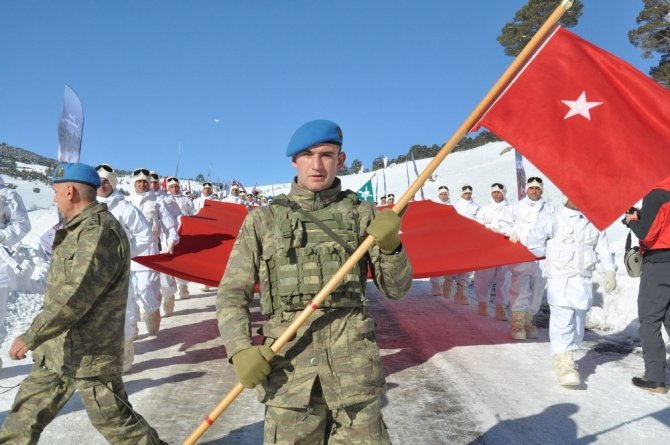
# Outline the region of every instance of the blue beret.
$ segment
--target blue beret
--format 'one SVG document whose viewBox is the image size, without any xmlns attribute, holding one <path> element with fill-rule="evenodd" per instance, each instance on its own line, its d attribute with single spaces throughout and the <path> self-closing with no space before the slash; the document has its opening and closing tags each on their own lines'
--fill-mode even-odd
<svg viewBox="0 0 670 445">
<path fill-rule="evenodd" d="M 52 181 L 53 183 L 72 182 L 82 183 L 91 186 L 95 188 L 99 188 L 101 183 L 100 176 L 94 168 L 88 165 L 81 163 L 60 163 L 57 167 Z"/>
<path fill-rule="evenodd" d="M 314 145 L 322 143 L 333 143 L 338 145 L 342 145 L 343 139 L 342 132 L 339 126 L 334 122 L 327 120 L 314 120 L 304 124 L 295 131 L 287 147 L 286 155 L 290 157 L 303 151 Z"/>
</svg>

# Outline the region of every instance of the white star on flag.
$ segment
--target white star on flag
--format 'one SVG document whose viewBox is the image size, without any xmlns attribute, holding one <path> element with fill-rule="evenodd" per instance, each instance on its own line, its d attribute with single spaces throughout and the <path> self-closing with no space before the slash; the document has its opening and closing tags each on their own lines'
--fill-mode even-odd
<svg viewBox="0 0 670 445">
<path fill-rule="evenodd" d="M 366 189 L 364 190 L 359 192 L 360 195 L 363 200 L 366 200 L 371 193 Z"/>
<path fill-rule="evenodd" d="M 577 100 L 573 101 L 565 100 L 560 100 L 570 108 L 564 117 L 565 120 L 576 115 L 580 115 L 584 117 L 589 120 L 591 120 L 589 109 L 602 105 L 603 102 L 588 102 L 586 99 L 586 94 L 584 90 L 580 95 Z"/>
</svg>

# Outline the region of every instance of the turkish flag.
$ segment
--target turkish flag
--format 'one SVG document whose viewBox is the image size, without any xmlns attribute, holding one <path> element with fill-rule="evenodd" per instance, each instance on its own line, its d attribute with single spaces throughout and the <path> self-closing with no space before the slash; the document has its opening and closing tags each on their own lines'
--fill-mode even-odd
<svg viewBox="0 0 670 445">
<path fill-rule="evenodd" d="M 601 230 L 608 226 L 656 185 L 670 175 L 670 91 L 625 62 L 559 26 L 489 109 L 479 123 L 510 143 L 537 167 Z"/>
</svg>

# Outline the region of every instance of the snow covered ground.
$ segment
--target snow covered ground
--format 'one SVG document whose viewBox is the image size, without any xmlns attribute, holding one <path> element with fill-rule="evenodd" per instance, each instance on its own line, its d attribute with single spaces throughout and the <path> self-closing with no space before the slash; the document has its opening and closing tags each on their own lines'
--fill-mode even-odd
<svg viewBox="0 0 670 445">
<path fill-rule="evenodd" d="M 370 291 L 389 389 L 384 401 L 384 415 L 395 444 L 559 444 L 576 443 L 627 444 L 637 442 L 661 445 L 670 442 L 670 397 L 643 392 L 631 386 L 630 377 L 641 374 L 643 367 L 637 334 L 636 303 L 638 280 L 627 277 L 621 261 L 627 229 L 617 221 L 606 230 L 619 267 L 617 291 L 607 295 L 597 286 L 596 306 L 589 318 L 592 329 L 577 360 L 584 384 L 573 391 L 557 385 L 551 371 L 547 329 L 542 327 L 538 341 L 512 342 L 509 338 L 509 323 L 477 315 L 473 299 L 469 307 L 455 305 L 439 297 L 431 297 L 428 280 L 416 280 L 406 300 L 391 302 Z M 141 331 L 134 370 L 125 377 L 132 403 L 169 443 L 180 443 L 236 382 L 216 330 L 213 293 L 201 293 L 198 285 L 191 284 L 192 299 L 178 302 L 175 316 L 164 320 L 160 334 L 151 338 Z M 16 387 L 29 370 L 30 360 L 11 362 L 6 353 L 14 337 L 24 331 L 40 307 L 48 263 L 38 248 L 39 236 L 58 219 L 49 187 L 4 177 L 6 182 L 15 182 L 27 206 L 33 228 L 15 254 L 25 269 L 11 298 L 6 323 L 9 334 L 0 351 L 5 366 L 0 372 L 0 422 L 4 419 L 16 393 Z M 512 192 L 507 197 L 515 201 L 514 152 L 500 153 L 507 145 L 495 143 L 476 149 L 449 155 L 424 187 L 425 198 L 434 198 L 440 184 L 449 186 L 454 201 L 462 184 L 469 183 L 474 187 L 474 200 L 485 205 L 491 182 L 503 182 Z M 256 402 L 252 391 L 245 391 L 203 437 L 201 444 L 262 443 L 262 406 Z M 44 433 L 42 443 L 105 443 L 87 421 L 81 402 L 75 397 Z M 386 168 L 386 191 L 380 171 L 373 183 L 379 180 L 379 194 L 402 194 L 407 187 L 406 166 L 400 165 Z M 356 191 L 373 173 L 343 177 L 344 186 Z M 545 188 L 545 198 L 560 206 L 560 192 L 549 182 Z M 260 188 L 275 194 L 288 190 L 285 183 Z M 526 164 L 526 176 L 541 175 L 533 166 Z M 417 161 L 419 172 L 430 160 Z M 129 179 L 124 179 L 121 186 L 129 189 Z"/>
</svg>

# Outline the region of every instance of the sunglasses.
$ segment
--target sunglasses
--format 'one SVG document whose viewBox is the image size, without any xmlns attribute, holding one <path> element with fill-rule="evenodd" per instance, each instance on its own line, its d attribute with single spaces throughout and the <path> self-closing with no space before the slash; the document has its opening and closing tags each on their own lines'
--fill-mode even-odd
<svg viewBox="0 0 670 445">
<path fill-rule="evenodd" d="M 542 178 L 538 177 L 530 177 L 529 179 L 528 177 L 527 183 L 529 184 L 533 182 L 536 182 L 540 184 L 543 184 L 543 182 Z"/>
<path fill-rule="evenodd" d="M 133 176 L 138 176 L 143 175 L 148 176 L 150 175 L 150 171 L 148 169 L 144 168 L 140 168 L 133 171 Z"/>
<path fill-rule="evenodd" d="M 461 191 L 464 192 L 468 191 L 471 192 L 472 192 L 473 188 L 472 187 L 468 185 L 469 186 L 466 186 L 462 187 Z"/>
<path fill-rule="evenodd" d="M 97 171 L 103 170 L 109 173 L 114 173 L 114 171 L 112 167 L 107 164 L 102 163 L 104 164 L 100 164 L 94 169 Z"/>
<path fill-rule="evenodd" d="M 491 186 L 491 188 L 495 188 L 504 189 L 504 185 L 500 183 L 493 183 Z"/>
<path fill-rule="evenodd" d="M 212 184 L 208 182 L 206 182 L 203 184 L 203 188 L 206 187 L 212 188 Z"/>
<path fill-rule="evenodd" d="M 156 173 L 151 173 L 150 175 L 152 179 L 157 181 L 159 178 L 158 174 Z"/>
<path fill-rule="evenodd" d="M 178 178 L 174 177 L 168 177 L 167 180 L 167 182 L 179 182 Z"/>
</svg>

